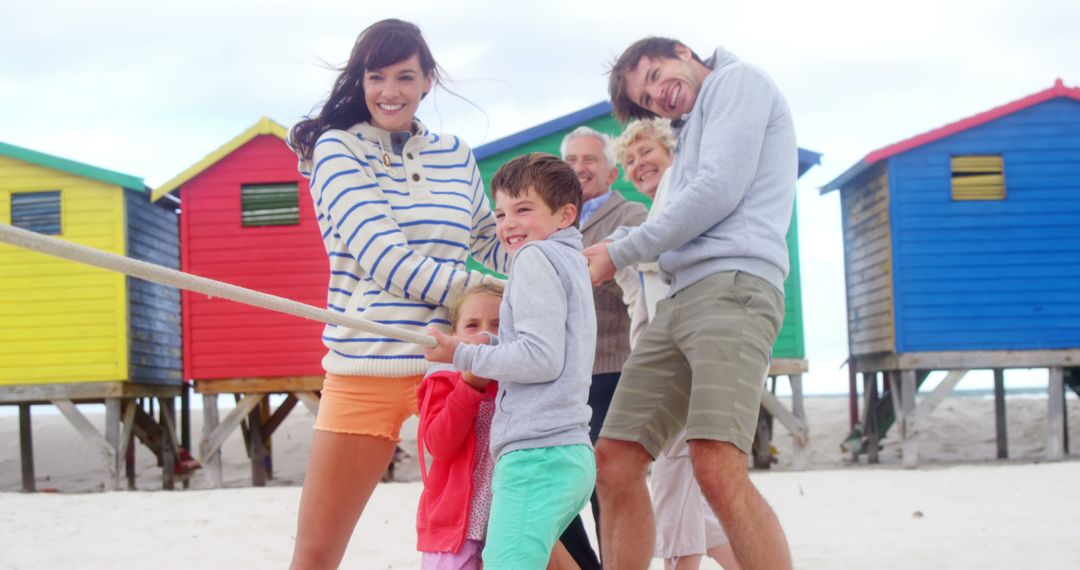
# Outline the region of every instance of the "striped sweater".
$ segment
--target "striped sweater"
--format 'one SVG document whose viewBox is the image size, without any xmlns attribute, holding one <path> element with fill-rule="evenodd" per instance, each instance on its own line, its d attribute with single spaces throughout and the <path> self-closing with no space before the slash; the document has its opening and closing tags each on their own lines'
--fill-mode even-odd
<svg viewBox="0 0 1080 570">
<path fill-rule="evenodd" d="M 346 130 L 328 130 L 318 138 L 310 161 L 301 159 L 299 169 L 310 181 L 310 189 L 330 267 L 327 309 L 418 332 L 430 325 L 450 326 L 444 306 L 469 285 L 492 279 L 464 267 L 469 254 L 494 271 L 506 272 L 507 257 L 496 239 L 495 224 L 472 151 L 458 137 L 434 135 L 417 122 L 417 132 L 402 143 L 403 134 L 384 131 L 362 122 Z M 395 377 L 421 375 L 429 368 L 420 346 L 328 324 L 322 338 L 328 351 L 322 362 L 324 369 L 332 374 Z"/>
</svg>

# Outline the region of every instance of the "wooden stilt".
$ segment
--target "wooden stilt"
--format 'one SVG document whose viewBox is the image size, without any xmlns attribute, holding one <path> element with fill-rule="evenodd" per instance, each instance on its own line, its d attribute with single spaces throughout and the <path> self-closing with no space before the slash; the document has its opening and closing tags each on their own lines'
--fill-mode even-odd
<svg viewBox="0 0 1080 570">
<path fill-rule="evenodd" d="M 20 439 L 20 450 L 22 485 L 23 492 L 36 492 L 36 487 L 33 452 L 32 433 L 31 404 L 26 403 L 19 404 Z"/>
<path fill-rule="evenodd" d="M 122 456 L 124 464 L 124 469 L 127 481 L 128 490 L 136 490 L 135 471 L 135 447 L 133 444 L 135 439 L 134 434 L 135 414 L 138 404 L 133 398 L 123 401 L 123 411 L 121 424 L 120 445 L 117 455 L 119 460 Z"/>
<path fill-rule="evenodd" d="M 858 402 L 858 386 L 857 377 L 858 373 L 855 360 L 849 357 L 847 364 L 849 380 L 849 411 L 850 429 L 854 430 L 858 422 L 859 417 Z"/>
<path fill-rule="evenodd" d="M 174 398 L 159 398 L 160 412 L 161 444 L 161 452 L 163 475 L 163 490 L 175 490 L 176 449 L 175 444 L 175 408 Z"/>
<path fill-rule="evenodd" d="M 209 441 L 213 433 L 219 428 L 218 393 L 205 393 L 203 397 L 203 441 Z M 211 487 L 218 488 L 223 487 L 223 467 L 220 449 L 216 449 L 209 453 L 202 448 L 200 460 L 210 480 Z"/>
<path fill-rule="evenodd" d="M 250 412 L 248 416 L 250 456 L 252 470 L 252 484 L 256 487 L 262 487 L 266 485 L 267 475 L 266 457 L 267 453 L 262 426 L 262 413 L 261 406 L 256 406 Z"/>
<path fill-rule="evenodd" d="M 121 420 L 121 409 L 122 401 L 118 398 L 106 398 L 105 401 L 106 412 L 105 417 L 105 439 L 113 450 L 120 450 Z M 115 480 L 112 485 L 112 490 L 119 489 L 121 468 L 126 458 L 121 451 L 113 455 L 115 464 L 111 472 L 115 476 Z"/>
<path fill-rule="evenodd" d="M 900 424 L 902 431 L 902 462 L 904 467 L 912 468 L 918 465 L 917 446 L 914 438 L 915 432 L 915 418 L 913 412 L 915 408 L 916 386 L 916 372 L 912 370 L 903 370 L 900 374 L 901 403 L 903 416 Z"/>
<path fill-rule="evenodd" d="M 996 447 L 996 457 L 999 459 L 1008 459 L 1007 430 L 1005 389 L 1004 384 L 1004 370 L 1000 368 L 993 369 L 994 379 L 995 417 Z"/>
<path fill-rule="evenodd" d="M 180 447 L 190 452 L 192 451 L 191 442 L 190 410 L 190 385 L 186 382 L 181 385 L 180 394 Z M 184 477 L 182 483 L 183 489 L 189 489 L 191 484 L 191 477 Z"/>
<path fill-rule="evenodd" d="M 1064 427 L 1064 376 L 1062 367 L 1050 367 L 1049 372 L 1047 438 L 1046 451 L 1048 459 L 1061 459 L 1064 455 L 1063 439 Z"/>
<path fill-rule="evenodd" d="M 879 463 L 879 438 L 876 412 L 878 396 L 878 372 L 872 372 L 868 374 L 863 372 L 866 405 L 864 412 L 864 421 L 867 439 L 867 457 L 868 463 L 873 464 Z"/>
<path fill-rule="evenodd" d="M 803 426 L 807 426 L 807 420 L 805 411 L 802 378 L 802 374 L 794 374 L 789 376 L 789 381 L 791 385 L 792 395 L 792 410 L 795 417 Z M 796 436 L 794 439 L 792 468 L 798 470 L 805 469 L 807 458 L 807 450 L 809 435 L 808 426 L 805 432 L 806 437 L 801 439 Z"/>
</svg>

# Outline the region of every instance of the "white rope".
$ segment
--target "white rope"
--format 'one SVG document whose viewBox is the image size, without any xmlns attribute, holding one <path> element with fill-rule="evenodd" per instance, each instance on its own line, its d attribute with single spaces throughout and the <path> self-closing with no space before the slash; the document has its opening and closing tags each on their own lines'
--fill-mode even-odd
<svg viewBox="0 0 1080 570">
<path fill-rule="evenodd" d="M 437 344 L 434 338 L 428 335 L 349 316 L 299 302 L 168 268 L 155 264 L 118 255 L 18 228 L 5 224 L 0 224 L 0 241 L 25 249 L 129 275 L 160 284 L 193 291 L 307 319 L 332 324 L 428 347 L 433 347 Z"/>
</svg>

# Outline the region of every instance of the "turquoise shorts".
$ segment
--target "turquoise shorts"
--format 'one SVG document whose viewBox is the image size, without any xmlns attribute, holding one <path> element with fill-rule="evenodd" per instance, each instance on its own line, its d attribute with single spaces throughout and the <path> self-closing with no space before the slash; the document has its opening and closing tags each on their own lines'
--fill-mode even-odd
<svg viewBox="0 0 1080 570">
<path fill-rule="evenodd" d="M 483 557 L 485 570 L 504 570 L 508 569 L 539 570 L 546 568 L 556 541 L 575 516 L 587 505 L 595 483 L 596 469 L 593 451 L 588 445 L 570 445 L 513 451 L 500 458 L 495 466 L 492 485 L 493 497 Z"/>
</svg>

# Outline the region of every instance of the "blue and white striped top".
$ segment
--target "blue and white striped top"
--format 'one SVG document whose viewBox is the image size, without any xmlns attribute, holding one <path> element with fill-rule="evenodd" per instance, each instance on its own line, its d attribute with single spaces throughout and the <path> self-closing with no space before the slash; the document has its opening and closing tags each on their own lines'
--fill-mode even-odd
<svg viewBox="0 0 1080 570">
<path fill-rule="evenodd" d="M 487 267 L 505 274 L 507 258 L 496 237 L 495 223 L 474 156 L 466 144 L 455 136 L 433 134 L 417 121 L 417 131 L 395 152 L 390 133 L 362 122 L 346 130 L 330 130 L 322 134 L 314 146 L 312 160 L 300 160 L 299 171 L 310 179 L 310 188 L 330 267 L 327 309 L 377 322 L 421 332 L 428 325 L 450 326 L 445 306 L 469 285 L 493 278 L 466 269 L 465 262 L 470 254 Z M 429 368 L 420 346 L 328 324 L 322 336 L 328 351 L 322 362 L 325 370 L 332 374 L 395 377 L 421 375 Z"/>
</svg>

